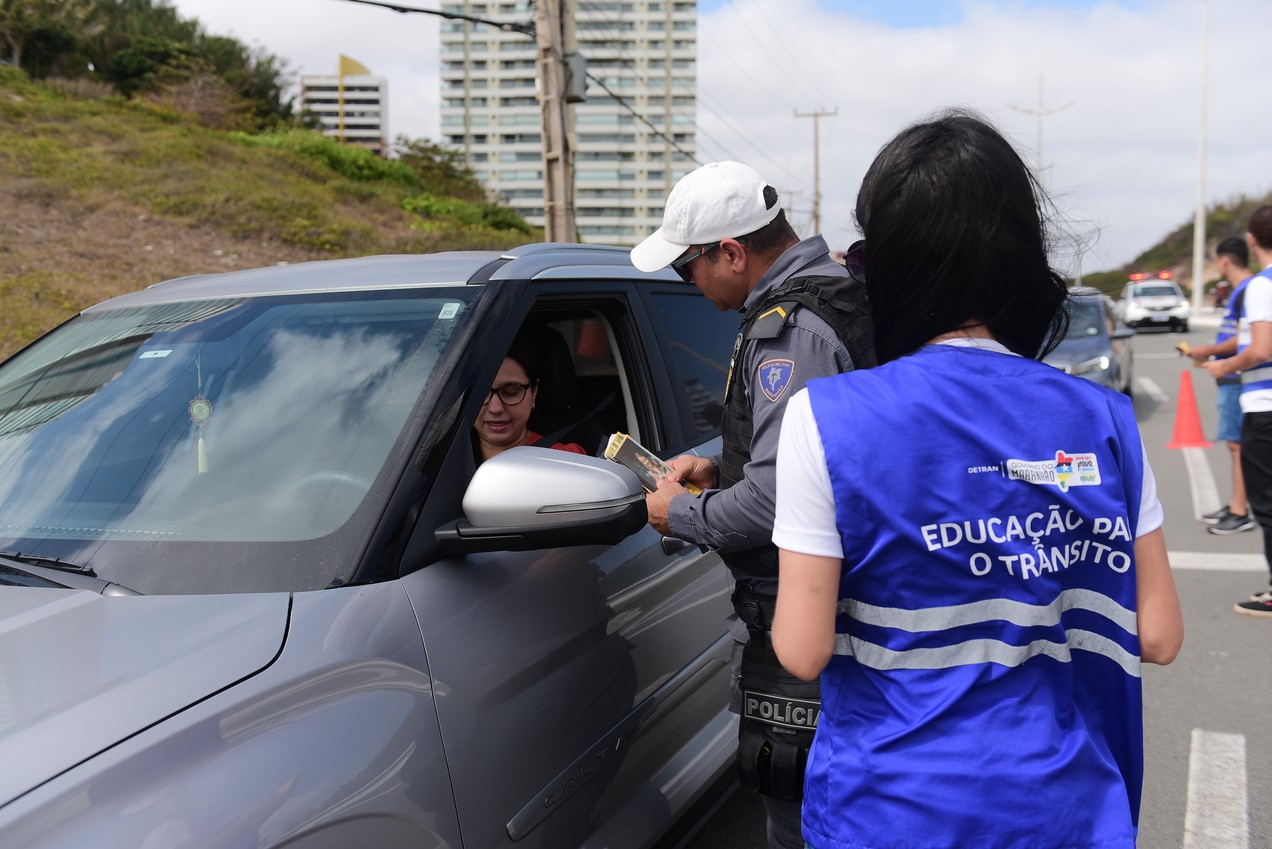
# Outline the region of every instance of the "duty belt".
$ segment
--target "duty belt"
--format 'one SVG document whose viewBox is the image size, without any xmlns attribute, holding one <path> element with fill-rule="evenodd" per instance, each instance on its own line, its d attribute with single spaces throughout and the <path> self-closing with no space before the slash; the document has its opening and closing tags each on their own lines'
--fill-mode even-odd
<svg viewBox="0 0 1272 849">
<path fill-rule="evenodd" d="M 739 581 L 732 598 L 735 611 L 748 630 L 749 638 L 742 651 L 740 688 L 742 692 L 741 718 L 739 729 L 738 770 L 743 785 L 778 799 L 796 800 L 802 797 L 803 773 L 821 711 L 819 681 L 805 682 L 790 675 L 781 665 L 772 647 L 770 633 L 775 611 L 775 596 L 758 593 L 748 584 Z"/>
</svg>

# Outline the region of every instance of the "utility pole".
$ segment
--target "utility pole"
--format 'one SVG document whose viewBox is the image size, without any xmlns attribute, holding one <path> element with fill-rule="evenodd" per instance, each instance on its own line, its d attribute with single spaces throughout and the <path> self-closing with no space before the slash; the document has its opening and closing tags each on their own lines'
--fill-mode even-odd
<svg viewBox="0 0 1272 849">
<path fill-rule="evenodd" d="M 1036 109 L 1028 109 L 1008 103 L 1008 107 L 1023 113 L 1035 115 L 1037 119 L 1036 142 L 1036 166 L 1035 171 L 1040 175 L 1043 165 L 1043 117 L 1052 114 L 1062 111 L 1074 105 L 1075 101 L 1071 101 L 1061 106 L 1048 109 L 1044 109 L 1044 77 L 1040 73 L 1038 87 L 1038 105 Z"/>
<path fill-rule="evenodd" d="M 813 230 L 814 234 L 821 232 L 820 221 L 820 179 L 819 156 L 819 119 L 824 116 L 836 116 L 838 112 L 837 106 L 833 111 L 816 111 L 808 113 L 801 113 L 796 110 L 794 114 L 795 118 L 808 117 L 813 118 L 814 138 L 813 200 L 812 204 Z"/>
<path fill-rule="evenodd" d="M 1208 59 L 1209 0 L 1203 0 L 1203 23 L 1201 69 L 1201 100 L 1199 142 L 1199 156 L 1196 207 L 1194 216 L 1192 306 L 1194 313 L 1201 310 L 1204 291 L 1205 230 L 1206 226 L 1205 193 L 1206 131 L 1207 115 Z"/>
<path fill-rule="evenodd" d="M 538 80 L 543 129 L 544 201 L 545 235 L 548 242 L 574 242 L 577 238 L 573 198 L 573 155 L 570 143 L 570 131 L 566 101 L 565 58 L 567 47 L 572 40 L 573 18 L 565 7 L 566 0 L 537 0 L 535 7 L 535 29 L 537 50 Z"/>
</svg>

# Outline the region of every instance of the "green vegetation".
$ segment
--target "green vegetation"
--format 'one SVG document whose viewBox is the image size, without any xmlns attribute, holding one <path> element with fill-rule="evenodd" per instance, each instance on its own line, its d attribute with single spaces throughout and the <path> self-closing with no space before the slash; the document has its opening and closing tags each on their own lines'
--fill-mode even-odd
<svg viewBox="0 0 1272 849">
<path fill-rule="evenodd" d="M 1192 260 L 1194 225 L 1190 219 L 1123 267 L 1085 275 L 1082 284 L 1098 288 L 1114 297 L 1118 297 L 1132 272 L 1154 274 L 1162 270 L 1171 270 L 1186 293 L 1191 294 Z M 1206 214 L 1205 233 L 1208 267 L 1213 267 L 1213 248 L 1219 241 L 1231 236 L 1244 236 L 1244 223 L 1255 209 L 1262 205 L 1272 203 L 1272 193 L 1254 198 L 1243 196 L 1209 207 Z M 1205 279 L 1208 292 L 1219 276 L 1212 270 Z"/>
<path fill-rule="evenodd" d="M 125 96 L 142 96 L 160 103 L 181 102 L 207 125 L 225 129 L 255 129 L 300 123 L 291 99 L 285 96 L 292 78 L 284 62 L 269 53 L 248 47 L 232 38 L 205 33 L 197 20 L 181 18 L 167 0 L 0 0 L 0 59 L 23 70 L 36 80 L 54 79 L 96 83 Z"/>
<path fill-rule="evenodd" d="M 474 176 L 430 143 L 397 139 L 403 158 L 387 160 L 303 129 L 289 128 L 257 135 L 211 129 L 186 112 L 145 98 L 82 96 L 69 87 L 33 82 L 18 69 L 0 65 L 0 207 L 7 212 L 0 233 L 0 356 L 8 354 L 77 311 L 97 301 L 176 276 L 315 259 L 383 253 L 413 253 L 455 249 L 501 249 L 542 238 L 540 233 L 506 208 L 485 203 Z"/>
</svg>

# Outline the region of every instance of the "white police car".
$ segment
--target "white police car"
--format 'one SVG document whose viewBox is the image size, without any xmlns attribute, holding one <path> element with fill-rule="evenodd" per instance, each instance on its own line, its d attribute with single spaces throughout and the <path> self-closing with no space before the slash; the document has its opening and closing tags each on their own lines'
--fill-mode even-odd
<svg viewBox="0 0 1272 849">
<path fill-rule="evenodd" d="M 1131 274 L 1118 303 L 1118 312 L 1124 323 L 1134 328 L 1161 327 L 1185 332 L 1189 330 L 1190 305 L 1168 271 L 1162 271 L 1152 277 L 1142 273 Z"/>
</svg>

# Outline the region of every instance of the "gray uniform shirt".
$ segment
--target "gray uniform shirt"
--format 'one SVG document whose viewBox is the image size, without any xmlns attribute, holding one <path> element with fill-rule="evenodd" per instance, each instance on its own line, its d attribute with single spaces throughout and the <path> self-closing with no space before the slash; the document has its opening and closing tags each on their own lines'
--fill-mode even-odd
<svg viewBox="0 0 1272 849">
<path fill-rule="evenodd" d="M 781 423 L 787 399 L 803 388 L 809 379 L 840 373 L 854 368 L 849 354 L 830 326 L 809 309 L 799 309 L 778 339 L 748 340 L 735 365 L 733 380 L 742 382 L 734 391 L 744 388 L 752 411 L 754 431 L 749 461 L 743 469 L 743 479 L 727 489 L 706 490 L 701 496 L 680 495 L 670 501 L 668 519 L 671 532 L 679 538 L 719 548 L 744 549 L 770 544 L 774 520 L 776 459 Z M 809 276 L 848 276 L 846 269 L 830 257 L 827 242 L 817 235 L 792 246 L 770 267 L 748 297 L 740 313 L 745 317 L 790 278 Z M 790 380 L 772 400 L 761 388 L 758 377 L 759 365 L 773 359 L 788 359 L 794 363 Z M 749 579 L 758 592 L 776 592 L 776 582 Z M 711 460 L 718 466 L 718 455 Z"/>
</svg>

